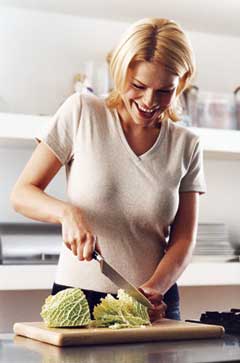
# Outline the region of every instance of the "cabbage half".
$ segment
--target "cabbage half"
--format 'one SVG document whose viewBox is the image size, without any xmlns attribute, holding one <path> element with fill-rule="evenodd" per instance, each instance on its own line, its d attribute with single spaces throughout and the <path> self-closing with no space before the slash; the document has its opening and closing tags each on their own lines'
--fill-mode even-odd
<svg viewBox="0 0 240 363">
<path fill-rule="evenodd" d="M 148 313 L 148 309 L 143 305 L 130 296 L 121 289 L 118 291 L 117 300 L 111 294 L 107 294 L 106 298 L 102 299 L 100 304 L 96 305 L 93 312 L 94 320 L 91 325 L 97 327 L 107 327 L 115 329 L 126 328 L 141 327 L 145 325 L 151 325 Z"/>
<path fill-rule="evenodd" d="M 72 327 L 88 325 L 90 322 L 90 313 L 88 303 L 84 294 L 81 289 L 77 288 L 69 288 L 59 292 L 53 296 L 51 295 L 47 297 L 43 306 L 40 314 L 43 319 L 45 323 L 48 327 Z"/>
</svg>

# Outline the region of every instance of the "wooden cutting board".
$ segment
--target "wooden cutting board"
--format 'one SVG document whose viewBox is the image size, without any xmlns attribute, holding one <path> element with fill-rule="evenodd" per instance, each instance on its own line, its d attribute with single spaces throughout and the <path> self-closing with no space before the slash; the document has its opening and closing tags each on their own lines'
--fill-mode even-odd
<svg viewBox="0 0 240 363">
<path fill-rule="evenodd" d="M 58 346 L 73 346 L 97 344 L 103 344 L 122 343 L 156 341 L 172 340 L 191 339 L 214 338 L 221 338 L 224 334 L 224 328 L 216 325 L 209 325 L 164 319 L 163 319 L 157 323 L 151 326 L 147 326 L 142 328 L 126 328 L 113 330 L 108 328 L 89 328 L 85 327 L 81 328 L 47 328 L 43 322 L 23 322 L 15 323 L 13 329 L 15 334 Z"/>
</svg>

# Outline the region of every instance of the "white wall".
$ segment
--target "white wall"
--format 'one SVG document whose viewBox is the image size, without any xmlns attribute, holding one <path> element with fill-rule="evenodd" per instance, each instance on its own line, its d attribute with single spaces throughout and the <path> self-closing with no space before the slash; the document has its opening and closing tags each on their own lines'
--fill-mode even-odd
<svg viewBox="0 0 240 363">
<path fill-rule="evenodd" d="M 197 76 L 196 83 L 202 91 L 213 91 L 227 93 L 232 93 L 237 86 L 240 86 L 240 37 L 233 37 L 222 35 L 218 35 L 206 33 L 194 32 L 189 32 L 189 36 L 192 42 L 195 53 L 197 65 Z"/>
<path fill-rule="evenodd" d="M 105 56 L 127 24 L 122 23 L 84 18 L 68 15 L 50 14 L 38 12 L 0 7 L 0 50 L 1 54 L 0 61 L 0 111 L 39 114 L 52 114 L 72 91 L 74 75 L 84 70 L 84 64 L 94 59 L 98 65 L 105 62 Z"/>
<path fill-rule="evenodd" d="M 104 63 L 106 54 L 115 44 L 123 30 L 127 29 L 128 23 L 75 16 L 50 13 L 28 10 L 0 7 L 0 112 L 17 112 L 39 114 L 52 114 L 62 102 L 72 91 L 72 84 L 74 75 L 84 70 L 84 65 L 87 61 L 95 60 L 97 68 Z M 196 55 L 198 67 L 197 83 L 203 91 L 232 92 L 240 83 L 240 74 L 239 70 L 240 58 L 240 38 L 234 37 L 194 32 L 188 32 L 189 36 L 192 41 Z"/>
</svg>

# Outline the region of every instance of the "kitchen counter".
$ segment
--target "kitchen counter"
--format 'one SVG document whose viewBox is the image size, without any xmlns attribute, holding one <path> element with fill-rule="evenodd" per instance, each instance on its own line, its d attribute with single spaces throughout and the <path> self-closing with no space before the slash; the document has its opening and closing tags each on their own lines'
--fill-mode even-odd
<svg viewBox="0 0 240 363">
<path fill-rule="evenodd" d="M 223 362 L 240 362 L 240 335 L 226 335 L 220 339 L 187 340 L 151 343 L 124 344 L 72 347 L 59 348 L 54 346 L 11 334 L 0 334 L 0 363 L 45 363 L 49 362 L 54 363 L 62 363 L 66 362 L 71 363 L 107 363 L 160 363 L 165 362 L 170 363 Z"/>
</svg>

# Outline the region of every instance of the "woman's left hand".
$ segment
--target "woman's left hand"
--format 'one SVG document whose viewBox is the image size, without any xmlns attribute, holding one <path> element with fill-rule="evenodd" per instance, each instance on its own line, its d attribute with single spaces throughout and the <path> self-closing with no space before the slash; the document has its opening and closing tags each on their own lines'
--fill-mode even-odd
<svg viewBox="0 0 240 363">
<path fill-rule="evenodd" d="M 139 289 L 149 300 L 152 304 L 154 306 L 148 310 L 150 311 L 148 311 L 151 322 L 155 322 L 165 317 L 165 314 L 167 307 L 163 300 L 163 295 L 159 293 L 160 292 L 156 289 L 143 285 L 139 287 Z"/>
</svg>

